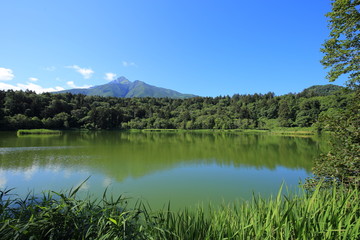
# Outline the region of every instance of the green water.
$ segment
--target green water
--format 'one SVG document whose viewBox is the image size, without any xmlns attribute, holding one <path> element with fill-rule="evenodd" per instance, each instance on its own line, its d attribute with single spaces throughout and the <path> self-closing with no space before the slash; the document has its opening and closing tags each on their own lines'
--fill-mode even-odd
<svg viewBox="0 0 360 240">
<path fill-rule="evenodd" d="M 317 137 L 293 137 L 249 134 L 243 135 L 228 133 L 150 133 L 104 132 L 67 132 L 60 136 L 28 136 L 18 137 L 15 132 L 0 132 L 0 188 L 15 188 L 20 195 L 32 191 L 39 192 L 50 189 L 56 191 L 69 189 L 78 185 L 89 176 L 92 177 L 81 187 L 81 193 L 99 196 L 108 188 L 108 192 L 146 201 L 154 208 L 159 208 L 169 202 L 176 207 L 191 206 L 209 202 L 218 203 L 250 198 L 253 193 L 265 195 L 275 194 L 283 181 L 291 189 L 295 189 L 300 181 L 311 175 L 313 159 L 326 150 L 327 144 L 325 140 Z"/>
</svg>

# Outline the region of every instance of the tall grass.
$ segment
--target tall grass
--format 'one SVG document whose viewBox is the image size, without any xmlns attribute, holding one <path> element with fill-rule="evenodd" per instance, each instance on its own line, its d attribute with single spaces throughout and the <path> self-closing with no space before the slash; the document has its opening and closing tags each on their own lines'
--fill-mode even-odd
<svg viewBox="0 0 360 240">
<path fill-rule="evenodd" d="M 319 187 L 313 192 L 302 195 L 293 195 L 283 196 L 281 189 L 276 197 L 268 199 L 254 196 L 251 201 L 235 203 L 219 207 L 199 208 L 194 211 L 185 210 L 173 212 L 169 208 L 158 211 L 151 211 L 149 207 L 139 203 L 131 209 L 126 206 L 127 200 L 121 197 L 116 198 L 108 197 L 105 191 L 102 200 L 94 200 L 90 198 L 79 200 L 75 196 L 79 188 L 72 190 L 67 194 L 52 192 L 47 192 L 37 198 L 30 194 L 24 199 L 12 198 L 11 191 L 2 191 L 0 195 L 0 239 L 187 239 L 309 239 L 360 239 L 360 224 L 359 193 L 357 189 L 352 190 L 340 189 L 324 190 Z"/>
<path fill-rule="evenodd" d="M 318 188 L 312 193 L 301 197 L 297 196 L 288 197 L 282 196 L 280 191 L 276 198 L 265 199 L 260 197 L 253 197 L 252 201 L 224 206 L 219 209 L 210 209 L 210 215 L 206 217 L 202 208 L 192 213 L 187 211 L 175 213 L 167 212 L 162 212 L 158 213 L 158 219 L 155 230 L 156 234 L 156 239 L 360 239 L 360 225 L 359 194 L 358 190 L 351 191 L 347 191 L 343 189 L 329 191 Z"/>
<path fill-rule="evenodd" d="M 83 200 L 75 199 L 76 192 L 80 189 L 81 185 L 77 188 L 66 194 L 49 191 L 44 193 L 39 197 L 30 194 L 23 199 L 17 198 L 11 199 L 10 190 L 0 192 L 0 239 L 95 239 L 146 239 L 144 233 L 139 216 L 140 210 L 126 210 L 126 200 L 121 197 L 115 198 L 112 197 L 108 198 L 105 191 L 102 199 L 99 201 L 88 198 Z"/>
</svg>

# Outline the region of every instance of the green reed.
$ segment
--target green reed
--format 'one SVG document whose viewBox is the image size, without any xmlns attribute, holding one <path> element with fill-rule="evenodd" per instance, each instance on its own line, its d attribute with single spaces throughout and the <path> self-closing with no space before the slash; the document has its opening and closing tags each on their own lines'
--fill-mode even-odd
<svg viewBox="0 0 360 240">
<path fill-rule="evenodd" d="M 281 189 L 276 197 L 270 198 L 265 198 L 254 196 L 251 201 L 245 201 L 217 207 L 210 206 L 205 209 L 201 207 L 194 210 L 171 211 L 169 203 L 168 208 L 158 211 L 152 211 L 150 207 L 138 202 L 134 207 L 130 208 L 126 205 L 128 200 L 121 197 L 116 198 L 108 197 L 105 191 L 102 200 L 92 200 L 88 198 L 80 200 L 75 197 L 79 187 L 66 194 L 47 191 L 40 198 L 29 194 L 25 199 L 12 198 L 11 191 L 0 191 L 0 239 L 347 239 L 360 239 L 360 226 L 359 191 L 355 189 L 350 191 L 345 189 L 336 188 L 330 190 L 319 187 L 312 192 L 299 195 L 293 194 L 283 195 Z"/>
</svg>

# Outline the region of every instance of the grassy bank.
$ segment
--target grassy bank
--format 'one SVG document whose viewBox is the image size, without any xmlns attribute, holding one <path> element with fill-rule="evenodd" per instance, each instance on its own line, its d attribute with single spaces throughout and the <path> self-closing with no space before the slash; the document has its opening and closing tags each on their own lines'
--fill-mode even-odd
<svg viewBox="0 0 360 240">
<path fill-rule="evenodd" d="M 23 199 L 17 199 L 8 192 L 4 191 L 0 192 L 0 239 L 145 239 L 268 239 L 360 239 L 360 225 L 359 194 L 358 190 L 349 191 L 343 190 L 322 190 L 318 188 L 313 193 L 300 196 L 294 195 L 282 196 L 281 189 L 275 198 L 269 199 L 255 197 L 250 201 L 236 203 L 220 207 L 199 208 L 193 211 L 186 210 L 175 212 L 171 212 L 170 208 L 159 211 L 151 211 L 149 207 L 138 203 L 134 209 L 129 209 L 126 205 L 127 200 L 120 197 L 116 198 L 107 197 L 105 193 L 101 200 L 95 201 L 90 199 L 80 200 L 75 197 L 77 189 L 66 194 L 52 192 L 48 192 L 37 198 L 31 195 Z"/>
<path fill-rule="evenodd" d="M 284 135 L 313 135 L 317 133 L 317 132 L 314 128 L 310 127 L 306 128 L 307 127 L 289 127 L 287 128 L 283 127 L 278 127 L 270 130 L 271 134 Z"/>
<path fill-rule="evenodd" d="M 207 133 L 228 133 L 251 134 L 261 134 L 284 135 L 315 135 L 317 132 L 312 128 L 304 128 L 296 127 L 282 128 L 278 127 L 273 129 L 128 129 L 122 131 L 135 132 L 146 132 L 169 133 L 176 133 L 174 132 L 180 133 L 184 132 Z M 58 135 L 62 134 L 62 131 L 58 130 L 42 129 L 21 129 L 17 131 L 17 136 L 26 135 Z M 86 129 L 72 129 L 74 130 L 78 130 L 86 132 L 91 131 Z"/>
<path fill-rule="evenodd" d="M 61 133 L 62 132 L 58 130 L 42 129 L 20 129 L 17 131 L 17 135 L 60 135 Z"/>
<path fill-rule="evenodd" d="M 126 131 L 135 132 L 189 132 L 212 133 L 218 133 L 216 132 L 225 133 L 232 133 L 257 134 L 261 134 L 284 135 L 314 135 L 317 133 L 314 128 L 291 127 L 287 128 L 283 127 L 282 128 L 278 127 L 277 128 L 271 129 L 130 129 Z"/>
</svg>

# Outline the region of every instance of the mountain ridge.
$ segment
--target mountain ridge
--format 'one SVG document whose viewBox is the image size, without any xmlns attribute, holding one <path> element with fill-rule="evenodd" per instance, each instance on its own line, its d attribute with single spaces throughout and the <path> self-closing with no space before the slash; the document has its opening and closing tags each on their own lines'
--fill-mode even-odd
<svg viewBox="0 0 360 240">
<path fill-rule="evenodd" d="M 190 94 L 185 94 L 169 89 L 158 87 L 151 85 L 139 80 L 135 80 L 134 82 L 129 81 L 126 77 L 122 76 L 108 83 L 87 88 L 77 88 L 65 90 L 54 92 L 55 93 L 63 93 L 82 94 L 91 96 L 116 97 L 130 98 L 133 97 L 154 97 L 159 98 L 163 97 L 176 98 L 187 98 L 196 97 L 196 95 Z"/>
</svg>

